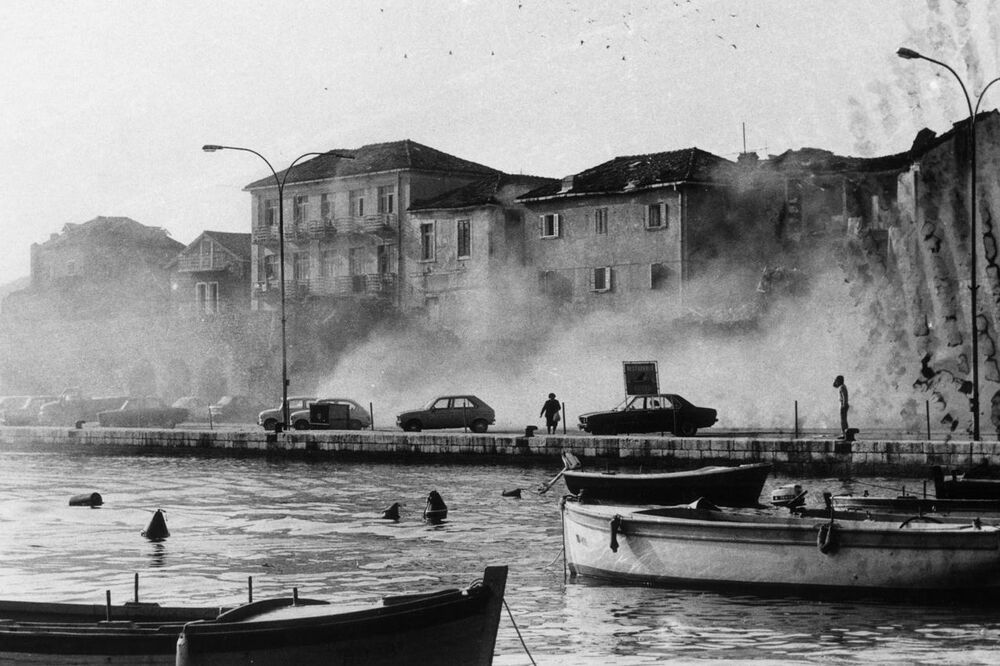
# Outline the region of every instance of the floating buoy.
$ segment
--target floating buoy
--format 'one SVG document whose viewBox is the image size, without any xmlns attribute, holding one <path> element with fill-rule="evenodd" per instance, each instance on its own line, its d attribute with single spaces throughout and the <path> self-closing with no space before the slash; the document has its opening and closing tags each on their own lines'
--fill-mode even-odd
<svg viewBox="0 0 1000 666">
<path fill-rule="evenodd" d="M 155 541 L 160 541 L 170 536 L 169 529 L 168 531 L 162 511 L 158 508 L 153 515 L 148 525 L 141 535 L 150 540 Z"/>
<path fill-rule="evenodd" d="M 381 517 L 384 519 L 399 520 L 400 516 L 400 507 L 402 506 L 399 502 L 395 502 L 384 510 Z"/>
<path fill-rule="evenodd" d="M 97 492 L 92 492 L 92 493 L 76 495 L 70 498 L 69 503 L 70 506 L 82 506 L 97 507 L 103 505 L 103 497 Z"/>
<path fill-rule="evenodd" d="M 519 499 L 521 498 L 521 488 L 517 488 L 512 490 L 502 490 L 502 496 L 507 497 L 511 497 Z"/>
<path fill-rule="evenodd" d="M 446 518 L 448 511 L 447 506 L 440 495 L 436 490 L 432 490 L 429 494 L 423 515 L 424 519 L 431 522 L 437 522 Z"/>
</svg>

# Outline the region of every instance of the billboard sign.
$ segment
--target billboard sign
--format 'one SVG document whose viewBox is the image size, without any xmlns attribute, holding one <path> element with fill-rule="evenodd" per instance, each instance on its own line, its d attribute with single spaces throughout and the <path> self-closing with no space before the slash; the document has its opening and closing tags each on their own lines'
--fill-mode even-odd
<svg viewBox="0 0 1000 666">
<path fill-rule="evenodd" d="M 626 395 L 646 395 L 659 393 L 657 361 L 646 361 L 644 362 L 623 362 Z"/>
</svg>

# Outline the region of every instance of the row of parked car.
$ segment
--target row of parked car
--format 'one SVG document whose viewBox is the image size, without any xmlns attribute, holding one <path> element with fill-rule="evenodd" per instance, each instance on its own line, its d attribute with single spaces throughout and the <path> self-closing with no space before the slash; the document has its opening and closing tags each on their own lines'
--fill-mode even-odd
<svg viewBox="0 0 1000 666">
<path fill-rule="evenodd" d="M 74 390 L 58 395 L 0 397 L 0 425 L 46 425 L 71 426 L 80 422 L 96 422 L 105 427 L 173 427 L 185 421 L 247 423 L 254 421 L 266 430 L 276 430 L 284 420 L 282 406 L 260 410 L 261 404 L 241 396 L 226 396 L 211 404 L 203 398 L 182 397 L 170 405 L 155 397 L 84 397 Z M 598 435 L 612 435 L 630 433 L 668 432 L 691 437 L 701 428 L 709 427 L 717 422 L 717 410 L 696 406 L 675 393 L 641 396 L 631 396 L 622 404 L 610 410 L 580 414 L 578 427 L 583 431 Z M 396 417 L 397 427 L 410 432 L 432 429 L 466 428 L 476 433 L 484 433 L 495 421 L 495 410 L 474 394 L 436 396 L 420 408 L 401 412 Z M 294 396 L 288 398 L 288 422 L 295 430 L 316 429 L 360 430 L 372 427 L 372 414 L 355 400 L 339 397 Z"/>
</svg>

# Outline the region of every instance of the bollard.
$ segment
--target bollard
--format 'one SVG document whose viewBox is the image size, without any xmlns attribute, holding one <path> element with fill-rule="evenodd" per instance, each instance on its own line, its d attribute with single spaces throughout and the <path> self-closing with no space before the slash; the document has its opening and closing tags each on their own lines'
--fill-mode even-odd
<svg viewBox="0 0 1000 666">
<path fill-rule="evenodd" d="M 371 421 L 370 424 L 370 430 L 374 431 L 375 430 L 374 425 L 374 413 L 373 404 L 371 401 L 369 404 L 369 413 Z"/>
<path fill-rule="evenodd" d="M 103 505 L 103 499 L 101 495 L 95 491 L 91 493 L 76 495 L 70 498 L 69 503 L 70 506 L 82 506 L 97 507 Z"/>
</svg>

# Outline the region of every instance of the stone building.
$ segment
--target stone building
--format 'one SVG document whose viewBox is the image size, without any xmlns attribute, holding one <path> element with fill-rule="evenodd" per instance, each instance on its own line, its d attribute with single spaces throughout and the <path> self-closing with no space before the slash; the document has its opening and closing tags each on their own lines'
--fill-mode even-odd
<svg viewBox="0 0 1000 666">
<path fill-rule="evenodd" d="M 225 313 L 243 312 L 250 310 L 251 286 L 251 234 L 210 231 L 205 231 L 181 251 L 172 264 L 175 272 L 171 284 L 174 303 L 180 313 L 210 316 Z"/>
<path fill-rule="evenodd" d="M 421 294 L 428 319 L 433 324 L 466 322 L 477 317 L 485 299 L 505 300 L 505 294 L 520 287 L 527 264 L 525 222 L 530 213 L 516 197 L 553 181 L 541 177 L 495 173 L 435 197 L 414 202 L 408 209 L 414 225 L 419 230 L 420 248 L 419 258 L 408 279 L 413 284 L 414 302 L 420 303 Z"/>
<path fill-rule="evenodd" d="M 381 301 L 382 305 L 404 309 L 423 306 L 423 293 L 404 279 L 421 260 L 420 230 L 406 213 L 412 201 L 429 198 L 492 173 L 496 170 L 408 140 L 368 145 L 338 153 L 353 155 L 353 160 L 327 154 L 297 164 L 291 173 L 279 172 L 278 177 L 287 180 L 284 192 L 284 222 L 286 298 L 290 301 L 323 301 L 333 308 L 365 299 Z M 277 185 L 273 177 L 267 177 L 245 186 L 252 196 L 252 308 L 273 310 L 277 305 L 279 266 Z"/>
<path fill-rule="evenodd" d="M 685 284 L 700 272 L 710 244 L 711 231 L 727 214 L 730 184 L 728 178 L 734 163 L 697 148 L 617 158 L 535 189 L 518 198 L 533 213 L 526 227 L 526 257 L 537 272 L 538 290 L 554 302 L 580 309 L 616 308 L 653 297 L 665 307 L 679 307 L 683 301 Z"/>
</svg>

